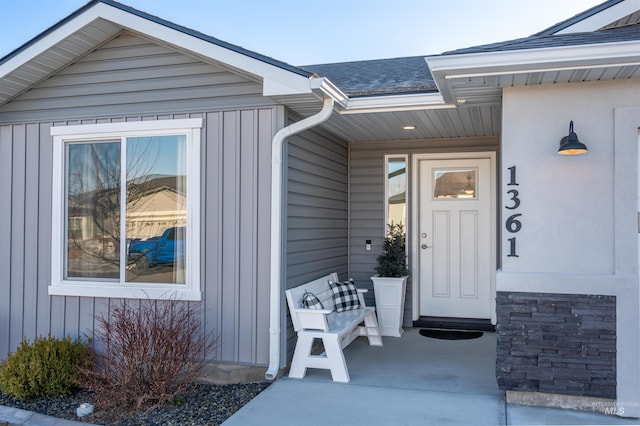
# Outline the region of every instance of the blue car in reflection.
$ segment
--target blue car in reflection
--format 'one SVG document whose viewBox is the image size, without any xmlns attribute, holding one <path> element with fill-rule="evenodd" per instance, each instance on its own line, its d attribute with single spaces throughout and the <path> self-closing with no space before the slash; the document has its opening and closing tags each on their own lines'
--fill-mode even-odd
<svg viewBox="0 0 640 426">
<path fill-rule="evenodd" d="M 128 263 L 131 268 L 135 269 L 144 270 L 151 266 L 174 264 L 185 259 L 185 249 L 186 227 L 172 227 L 165 230 L 161 236 L 151 238 L 144 240 L 134 239 L 129 242 L 128 251 Z"/>
</svg>

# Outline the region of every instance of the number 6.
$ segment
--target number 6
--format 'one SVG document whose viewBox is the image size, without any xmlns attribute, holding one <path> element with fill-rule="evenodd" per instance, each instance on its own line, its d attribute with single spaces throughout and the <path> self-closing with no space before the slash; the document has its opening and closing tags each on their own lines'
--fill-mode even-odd
<svg viewBox="0 0 640 426">
<path fill-rule="evenodd" d="M 519 213 L 510 216 L 507 220 L 505 225 L 508 232 L 512 233 L 516 233 L 520 231 L 522 226 L 522 224 L 517 218 L 523 215 Z"/>
</svg>

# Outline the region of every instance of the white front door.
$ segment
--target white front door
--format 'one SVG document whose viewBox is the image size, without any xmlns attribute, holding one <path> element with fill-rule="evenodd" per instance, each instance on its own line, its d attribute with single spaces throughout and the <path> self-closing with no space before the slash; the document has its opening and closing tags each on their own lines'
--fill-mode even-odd
<svg viewBox="0 0 640 426">
<path fill-rule="evenodd" d="M 493 228 L 493 214 L 492 165 L 491 158 L 462 158 L 458 159 L 423 159 L 418 161 L 418 226 L 416 239 L 419 271 L 419 312 L 421 316 L 491 319 L 492 276 L 496 269 L 492 266 Z"/>
</svg>

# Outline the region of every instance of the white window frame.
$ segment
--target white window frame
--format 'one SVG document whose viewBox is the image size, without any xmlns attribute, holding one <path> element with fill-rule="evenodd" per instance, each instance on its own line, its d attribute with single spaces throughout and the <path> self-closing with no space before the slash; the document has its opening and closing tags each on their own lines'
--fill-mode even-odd
<svg viewBox="0 0 640 426">
<path fill-rule="evenodd" d="M 409 194 L 409 159 L 407 154 L 388 154 L 384 156 L 384 182 L 385 186 L 384 189 L 385 193 L 384 200 L 384 235 L 387 236 L 389 221 L 389 179 L 388 174 L 390 160 L 399 159 L 403 159 L 405 163 L 406 182 L 405 185 L 405 198 L 406 207 L 404 221 L 403 223 L 407 237 L 409 236 Z"/>
<path fill-rule="evenodd" d="M 49 295 L 144 299 L 173 299 L 195 301 L 202 300 L 202 294 L 200 272 L 200 140 L 203 123 L 202 118 L 97 124 L 64 126 L 55 126 L 50 129 L 53 140 L 52 207 L 52 279 L 47 291 Z M 126 283 L 122 271 L 120 281 L 112 282 L 85 280 L 64 280 L 64 269 L 66 231 L 65 148 L 68 143 L 120 140 L 131 137 L 181 135 L 186 136 L 187 185 L 186 270 L 186 284 Z M 126 249 L 121 242 L 120 265 L 126 265 Z"/>
</svg>

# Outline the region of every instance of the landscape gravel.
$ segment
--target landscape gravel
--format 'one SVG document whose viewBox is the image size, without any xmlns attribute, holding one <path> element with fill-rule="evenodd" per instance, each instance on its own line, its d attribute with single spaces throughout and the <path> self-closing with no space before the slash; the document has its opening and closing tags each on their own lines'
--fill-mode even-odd
<svg viewBox="0 0 640 426">
<path fill-rule="evenodd" d="M 196 384 L 191 387 L 186 395 L 176 404 L 153 409 L 148 412 L 130 415 L 116 421 L 112 420 L 105 420 L 106 416 L 113 413 L 102 413 L 98 410 L 93 414 L 79 418 L 76 414 L 76 410 L 81 403 L 92 403 L 92 394 L 81 391 L 68 396 L 55 398 L 37 398 L 25 401 L 20 401 L 0 392 L 0 405 L 23 409 L 50 416 L 96 424 L 120 426 L 139 426 L 156 425 L 179 426 L 185 425 L 196 426 L 204 426 L 219 425 L 261 392 L 268 387 L 269 383 L 249 383 L 250 384 L 214 385 Z"/>
</svg>

